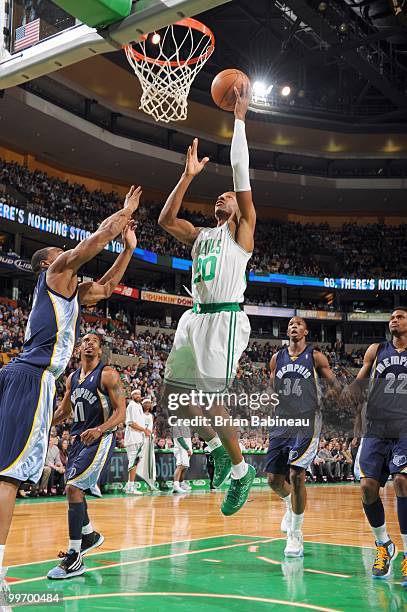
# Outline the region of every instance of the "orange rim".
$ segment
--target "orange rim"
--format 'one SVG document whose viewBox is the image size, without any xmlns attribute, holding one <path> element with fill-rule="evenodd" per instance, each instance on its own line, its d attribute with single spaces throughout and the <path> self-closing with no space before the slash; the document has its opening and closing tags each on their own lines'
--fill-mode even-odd
<svg viewBox="0 0 407 612">
<path fill-rule="evenodd" d="M 154 59 L 135 50 L 131 44 L 125 45 L 123 48 L 137 61 L 144 61 L 150 64 L 154 64 L 162 66 L 166 66 L 177 67 L 185 65 L 193 65 L 199 62 L 199 61 L 208 59 L 213 52 L 215 47 L 215 38 L 211 29 L 204 24 L 192 18 L 185 18 L 175 23 L 172 25 L 182 26 L 193 29 L 202 33 L 210 38 L 210 44 L 204 53 L 198 56 L 182 62 Z M 142 40 L 147 40 L 148 34 L 142 36 Z"/>
</svg>

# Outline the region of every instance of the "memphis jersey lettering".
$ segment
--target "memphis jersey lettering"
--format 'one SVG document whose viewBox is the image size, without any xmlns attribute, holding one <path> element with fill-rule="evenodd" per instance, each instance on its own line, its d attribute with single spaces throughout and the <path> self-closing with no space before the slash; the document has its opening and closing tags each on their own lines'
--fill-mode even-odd
<svg viewBox="0 0 407 612">
<path fill-rule="evenodd" d="M 30 364 L 51 372 L 56 379 L 63 373 L 71 357 L 80 329 L 80 308 L 77 288 L 72 298 L 66 298 L 50 289 L 46 282 L 46 270 L 39 275 L 34 294 L 32 308 L 27 325 L 22 353 L 16 358 L 17 362 Z"/>
<path fill-rule="evenodd" d="M 368 420 L 375 420 L 386 421 L 390 419 L 406 420 L 407 416 L 407 348 L 399 353 L 391 342 L 386 342 L 379 346 L 374 364 L 370 375 L 369 394 L 366 410 L 366 416 Z"/>
<path fill-rule="evenodd" d="M 81 371 L 81 367 L 73 373 L 71 380 L 71 402 L 73 407 L 74 417 L 74 421 L 71 430 L 71 435 L 79 435 L 88 429 L 100 426 L 112 415 L 112 406 L 108 394 L 102 390 L 101 383 L 101 377 L 105 364 L 99 363 L 94 370 L 92 370 L 82 382 L 79 382 Z"/>
<path fill-rule="evenodd" d="M 312 416 L 319 407 L 320 395 L 313 355 L 314 348 L 308 345 L 301 354 L 294 360 L 290 356 L 286 346 L 277 353 L 274 383 L 274 387 L 279 399 L 279 403 L 276 409 L 276 414 L 282 417 L 287 415 L 294 416 Z"/>
<path fill-rule="evenodd" d="M 201 229 L 192 249 L 192 295 L 195 303 L 210 303 L 243 302 L 246 285 L 246 267 L 251 255 L 236 243 L 231 234 L 228 222 L 221 226 Z"/>
</svg>

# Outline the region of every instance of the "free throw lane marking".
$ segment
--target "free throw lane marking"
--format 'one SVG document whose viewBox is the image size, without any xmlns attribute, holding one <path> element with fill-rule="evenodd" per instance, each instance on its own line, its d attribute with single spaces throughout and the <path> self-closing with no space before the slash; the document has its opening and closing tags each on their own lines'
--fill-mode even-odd
<svg viewBox="0 0 407 612">
<path fill-rule="evenodd" d="M 101 568 L 100 566 L 87 569 L 86 573 L 97 571 L 101 571 L 103 569 L 109 569 L 117 567 L 121 567 L 140 564 L 149 562 L 199 554 L 223 550 L 251 545 L 267 543 L 280 539 L 278 538 L 269 538 L 271 539 L 249 542 L 243 542 L 236 544 L 227 545 L 192 551 L 187 551 L 154 557 L 150 557 L 146 558 L 123 562 L 114 563 L 110 565 Z M 23 579 L 18 582 L 18 586 L 47 579 L 46 575 L 33 578 Z"/>
<path fill-rule="evenodd" d="M 184 540 L 176 540 L 169 542 L 163 542 L 139 545 L 131 547 L 117 549 L 101 550 L 94 552 L 87 553 L 86 558 L 97 555 L 107 555 L 115 553 L 128 552 L 128 551 L 144 549 L 160 546 L 171 546 L 175 544 L 179 544 L 219 538 L 238 537 L 234 534 L 217 534 L 219 535 L 208 536 L 197 538 L 192 538 Z M 28 563 L 9 565 L 8 568 L 10 569 L 18 567 L 30 567 L 34 565 L 51 562 L 58 560 L 57 556 L 52 558 L 35 561 Z M 250 538 L 254 537 L 263 538 L 268 541 L 271 536 L 240 536 L 243 538 Z"/>
</svg>

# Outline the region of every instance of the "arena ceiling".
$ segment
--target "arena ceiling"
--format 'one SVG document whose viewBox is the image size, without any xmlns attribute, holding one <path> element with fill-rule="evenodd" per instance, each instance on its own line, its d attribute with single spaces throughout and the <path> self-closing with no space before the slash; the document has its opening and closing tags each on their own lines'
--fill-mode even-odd
<svg viewBox="0 0 407 612">
<path fill-rule="evenodd" d="M 349 123 L 392 124 L 407 124 L 407 3 L 402 0 L 331 0 L 325 3 L 318 0 L 235 0 L 196 16 L 212 29 L 216 37 L 216 50 L 194 82 L 191 93 L 192 100 L 211 104 L 209 92 L 212 79 L 222 68 L 237 67 L 254 79 L 274 85 L 270 109 L 274 118 L 303 124 L 318 118 Z M 126 60 L 121 52 L 107 54 L 112 61 L 129 70 Z M 292 88 L 292 94 L 286 99 L 278 95 L 279 89 L 286 84 Z"/>
<path fill-rule="evenodd" d="M 136 183 L 166 193 L 172 189 L 184 165 L 185 154 L 121 136 L 83 119 L 77 117 L 64 109 L 19 88 L 6 91 L 0 107 L 0 142 L 12 149 L 33 154 L 38 160 L 46 162 L 60 169 L 124 184 Z M 333 214 L 339 211 L 352 217 L 353 213 L 393 215 L 405 215 L 405 181 L 401 179 L 388 179 L 384 177 L 337 179 L 256 169 L 250 171 L 257 204 L 291 212 L 311 213 L 318 212 Z M 231 170 L 229 164 L 219 164 L 211 162 L 189 190 L 188 196 L 191 201 L 213 202 L 217 195 L 231 187 Z M 359 167 L 363 164 L 363 160 L 358 160 Z"/>
<path fill-rule="evenodd" d="M 19 150 L 27 151 L 54 165 L 125 184 L 136 180 L 149 187 L 165 191 L 171 187 L 184 159 L 184 153 L 192 135 L 200 135 L 202 153 L 211 157 L 207 178 L 193 183 L 191 197 L 210 200 L 230 183 L 229 148 L 234 115 L 216 110 L 209 94 L 211 80 L 222 69 L 234 66 L 248 73 L 251 77 L 273 83 L 275 92 L 284 84 L 290 84 L 292 95 L 285 101 L 277 96 L 270 108 L 249 114 L 248 133 L 252 151 L 253 178 L 259 203 L 293 211 L 381 212 L 391 209 L 392 215 L 405 212 L 405 173 L 407 161 L 407 21 L 390 9 L 399 0 L 332 0 L 328 2 L 313 0 L 234 0 L 196 17 L 212 27 L 217 40 L 216 51 L 196 80 L 191 93 L 188 121 L 177 124 L 157 124 L 138 110 L 140 87 L 121 51 L 95 57 L 4 92 L 0 105 L 0 141 Z"/>
</svg>

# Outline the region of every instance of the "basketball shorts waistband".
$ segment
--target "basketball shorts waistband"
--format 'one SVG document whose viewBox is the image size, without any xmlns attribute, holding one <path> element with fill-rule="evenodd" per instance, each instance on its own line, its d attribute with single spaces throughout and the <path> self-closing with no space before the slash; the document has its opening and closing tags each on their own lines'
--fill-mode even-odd
<svg viewBox="0 0 407 612">
<path fill-rule="evenodd" d="M 2 368 L 2 372 L 16 372 L 27 373 L 41 378 L 45 371 L 48 371 L 45 369 L 37 366 L 22 362 L 16 361 L 12 361 Z M 48 373 L 54 378 L 53 374 L 50 372 Z"/>
<path fill-rule="evenodd" d="M 211 314 L 221 312 L 235 312 L 243 310 L 240 303 L 236 302 L 228 303 L 206 303 L 204 304 L 200 303 L 196 303 L 193 305 L 192 312 L 195 314 Z"/>
</svg>

